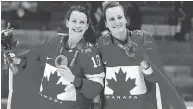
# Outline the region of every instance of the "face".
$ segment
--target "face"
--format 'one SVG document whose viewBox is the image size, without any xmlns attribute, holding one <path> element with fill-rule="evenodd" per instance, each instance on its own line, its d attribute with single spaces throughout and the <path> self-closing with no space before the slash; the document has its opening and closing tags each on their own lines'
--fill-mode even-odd
<svg viewBox="0 0 193 109">
<path fill-rule="evenodd" d="M 70 34 L 79 35 L 83 35 L 88 28 L 89 24 L 88 25 L 87 20 L 88 20 L 86 14 L 83 13 L 78 11 L 73 11 L 70 16 L 69 21 L 66 22 L 66 26 L 68 27 L 69 31 Z"/>
<path fill-rule="evenodd" d="M 123 32 L 126 28 L 126 19 L 124 15 L 123 9 L 120 7 L 111 7 L 113 8 L 108 8 L 106 11 L 106 27 L 110 29 L 109 30 L 113 33 L 119 33 Z"/>
</svg>

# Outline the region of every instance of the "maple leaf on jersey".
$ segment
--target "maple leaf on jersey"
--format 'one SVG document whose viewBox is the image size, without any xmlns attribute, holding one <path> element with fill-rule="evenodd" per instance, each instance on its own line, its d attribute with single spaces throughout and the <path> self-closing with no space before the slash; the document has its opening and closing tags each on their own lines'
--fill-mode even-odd
<svg viewBox="0 0 193 109">
<path fill-rule="evenodd" d="M 58 85 L 57 83 L 60 78 L 60 76 L 57 76 L 57 72 L 53 73 L 54 74 L 50 73 L 50 76 L 48 81 L 47 77 L 43 77 L 42 85 L 43 89 L 42 93 L 49 96 L 54 97 L 56 98 L 58 94 L 65 92 L 64 90 L 66 86 L 67 85 L 62 85 L 62 83 L 61 81 Z"/>
<path fill-rule="evenodd" d="M 117 73 L 115 73 L 117 81 L 113 78 L 106 81 L 108 81 L 108 87 L 112 89 L 114 91 L 114 95 L 128 95 L 131 93 L 129 93 L 131 89 L 132 89 L 136 86 L 135 83 L 135 79 L 128 78 L 126 82 L 126 73 L 123 73 L 122 69 L 120 68 L 118 75 Z"/>
</svg>

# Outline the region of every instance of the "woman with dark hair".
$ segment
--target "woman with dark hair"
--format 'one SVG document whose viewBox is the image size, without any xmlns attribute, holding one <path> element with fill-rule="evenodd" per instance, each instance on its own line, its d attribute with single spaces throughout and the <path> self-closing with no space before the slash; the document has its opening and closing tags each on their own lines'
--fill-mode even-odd
<svg viewBox="0 0 193 109">
<path fill-rule="evenodd" d="M 110 2 L 105 3 L 103 14 L 106 26 L 110 32 L 107 31 L 102 33 L 102 35 L 99 39 L 98 44 L 98 48 L 104 64 L 106 73 L 105 81 L 104 96 L 102 104 L 102 109 L 119 109 L 117 108 L 126 109 L 170 109 L 170 106 L 172 106 L 176 109 L 184 109 L 186 108 L 183 102 L 179 96 L 164 72 L 157 46 L 153 38 L 149 33 L 142 30 L 138 30 L 130 31 L 126 28 L 127 21 L 125 17 L 124 8 L 117 2 Z"/>
<path fill-rule="evenodd" d="M 39 109 L 90 109 L 92 103 L 95 96 L 99 94 L 103 87 L 104 86 L 103 81 L 105 75 L 103 66 L 97 50 L 92 42 L 93 32 L 94 32 L 90 25 L 90 18 L 88 10 L 82 6 L 72 6 L 67 13 L 66 20 L 66 25 L 68 29 L 68 34 L 59 34 L 62 36 L 51 37 L 42 48 L 37 48 L 35 56 L 41 62 L 37 64 L 42 67 L 39 72 L 44 72 L 41 80 L 40 89 L 39 95 L 41 95 L 39 103 Z M 26 62 L 24 70 L 33 66 L 28 64 L 28 58 L 24 57 L 25 62 Z"/>
<path fill-rule="evenodd" d="M 61 38 L 55 38 L 49 41 L 48 42 L 44 57 L 46 57 L 46 63 L 41 85 L 40 90 L 40 94 L 42 97 L 42 105 L 41 109 L 54 109 L 52 108 L 61 109 L 77 109 L 75 108 L 82 109 L 89 109 L 92 103 L 93 99 L 103 88 L 103 82 L 104 74 L 103 67 L 100 62 L 100 58 L 98 53 L 94 46 L 91 43 L 93 34 L 93 30 L 90 25 L 90 18 L 88 10 L 82 6 L 72 6 L 67 13 L 66 21 L 66 25 L 68 29 L 68 35 L 66 35 Z"/>
</svg>

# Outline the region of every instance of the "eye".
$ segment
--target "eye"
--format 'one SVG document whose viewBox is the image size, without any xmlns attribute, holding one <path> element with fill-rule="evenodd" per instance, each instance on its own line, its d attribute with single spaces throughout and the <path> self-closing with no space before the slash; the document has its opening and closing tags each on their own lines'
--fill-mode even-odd
<svg viewBox="0 0 193 109">
<path fill-rule="evenodd" d="M 85 24 L 85 22 L 84 21 L 80 21 L 80 24 Z"/>
<path fill-rule="evenodd" d="M 76 20 L 72 20 L 72 22 L 76 23 Z"/>
<path fill-rule="evenodd" d="M 109 21 L 114 21 L 115 19 L 114 18 L 110 18 Z"/>
<path fill-rule="evenodd" d="M 122 16 L 118 16 L 118 19 L 122 19 L 123 17 Z"/>
</svg>

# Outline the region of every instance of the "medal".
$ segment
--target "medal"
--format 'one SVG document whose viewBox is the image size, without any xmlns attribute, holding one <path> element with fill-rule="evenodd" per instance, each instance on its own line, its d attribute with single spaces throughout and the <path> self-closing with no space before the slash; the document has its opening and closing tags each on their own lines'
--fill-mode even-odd
<svg viewBox="0 0 193 109">
<path fill-rule="evenodd" d="M 125 48 L 125 53 L 130 57 L 134 57 L 136 52 L 138 48 L 138 45 L 134 42 L 130 41 L 130 43 L 129 41 Z"/>
<path fill-rule="evenodd" d="M 136 52 L 138 49 L 138 44 L 132 41 L 128 35 L 127 37 L 129 38 L 127 40 L 129 41 L 125 44 L 120 43 L 118 40 L 113 38 L 114 39 L 114 43 L 119 47 L 124 50 L 125 50 L 126 55 L 130 57 L 134 57 L 136 53 Z"/>
<path fill-rule="evenodd" d="M 58 50 L 60 54 L 56 57 L 55 62 L 55 66 L 58 67 L 61 65 L 65 65 L 68 66 L 68 61 L 67 57 L 63 55 L 62 54 L 65 48 L 64 49 L 65 45 L 66 41 L 67 43 L 68 36 L 67 38 L 63 38 L 60 42 L 59 47 L 58 45 Z M 77 60 L 77 58 L 80 52 L 83 52 L 83 47 L 84 43 L 82 42 L 85 40 L 81 40 L 77 46 L 74 50 L 76 52 L 73 53 L 73 57 L 71 62 L 69 64 L 70 64 L 69 67 L 73 67 L 75 64 Z"/>
<path fill-rule="evenodd" d="M 58 67 L 61 65 L 66 65 L 67 66 L 68 65 L 68 61 L 66 56 L 62 55 L 58 55 L 55 60 L 55 66 Z"/>
</svg>

